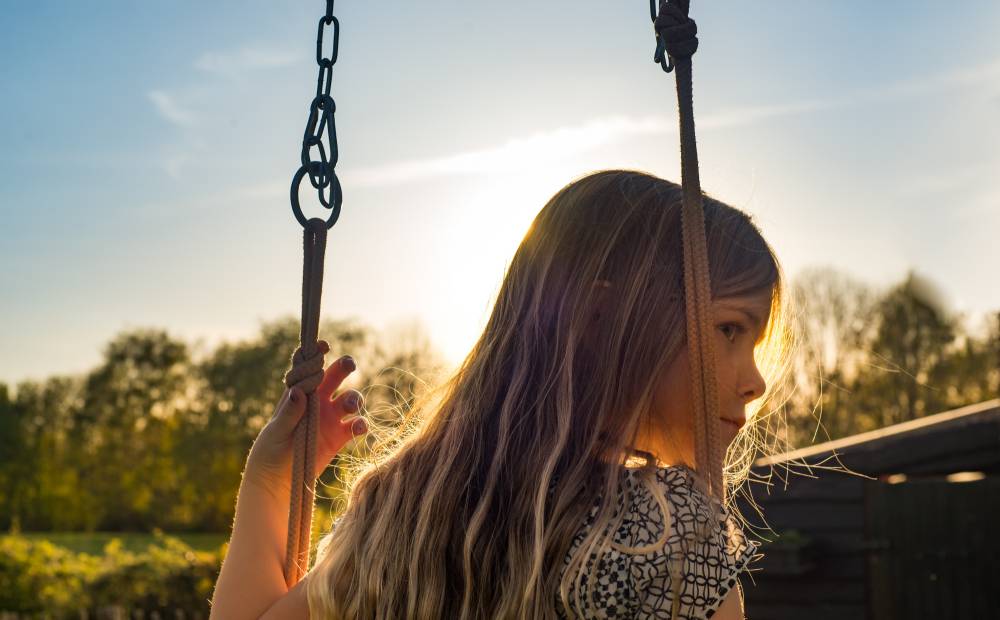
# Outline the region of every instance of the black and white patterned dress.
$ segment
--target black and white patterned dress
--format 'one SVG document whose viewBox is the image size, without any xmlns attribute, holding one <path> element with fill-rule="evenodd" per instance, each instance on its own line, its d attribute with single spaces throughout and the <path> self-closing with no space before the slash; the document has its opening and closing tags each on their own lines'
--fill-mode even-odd
<svg viewBox="0 0 1000 620">
<path fill-rule="evenodd" d="M 643 550 L 636 554 L 611 548 L 603 554 L 596 567 L 593 553 L 583 569 L 579 602 L 575 600 L 575 588 L 569 592 L 571 615 L 559 600 L 555 603 L 560 618 L 647 618 L 689 620 L 711 618 L 730 591 L 737 587 L 737 578 L 756 554 L 758 544 L 746 538 L 736 519 L 723 507 L 712 508 L 708 498 L 695 487 L 692 471 L 683 465 L 660 467 L 656 469 L 655 484 L 661 492 L 670 516 L 670 530 L 664 544 L 656 544 L 664 533 L 663 505 L 637 469 L 622 468 L 623 498 L 628 497 L 628 511 L 611 542 Z M 564 570 L 590 529 L 597 512 L 597 502 L 572 545 Z M 678 600 L 676 616 L 672 616 L 675 596 Z"/>
</svg>

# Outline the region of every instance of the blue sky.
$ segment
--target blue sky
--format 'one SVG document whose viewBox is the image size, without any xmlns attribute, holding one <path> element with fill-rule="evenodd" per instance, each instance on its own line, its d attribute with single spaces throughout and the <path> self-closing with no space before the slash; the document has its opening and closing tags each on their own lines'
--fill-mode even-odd
<svg viewBox="0 0 1000 620">
<path fill-rule="evenodd" d="M 10 2 L 0 29 L 0 265 L 0 382 L 85 371 L 99 361 L 102 345 L 121 329 L 153 325 L 206 344 L 253 335 L 261 321 L 300 312 L 301 234 L 286 197 L 315 80 L 315 27 L 324 2 L 254 2 Z M 630 166 L 679 180 L 674 82 L 653 63 L 648 3 L 630 2 L 381 3 L 340 1 L 335 11 L 342 23 L 340 58 L 333 75 L 345 206 L 328 244 L 323 306 L 325 316 L 358 318 L 380 328 L 419 318 L 451 360 L 464 354 L 481 329 L 506 265 L 533 215 L 560 186 L 593 169 Z M 701 30 L 693 84 L 704 190 L 753 214 L 790 276 L 812 265 L 833 265 L 877 287 L 891 285 L 911 267 L 936 281 L 955 310 L 976 319 L 1000 308 L 1000 179 L 1000 4 L 986 0 L 961 2 L 696 2 L 691 11 Z M 308 202 L 307 215 L 321 215 L 321 208 Z"/>
</svg>

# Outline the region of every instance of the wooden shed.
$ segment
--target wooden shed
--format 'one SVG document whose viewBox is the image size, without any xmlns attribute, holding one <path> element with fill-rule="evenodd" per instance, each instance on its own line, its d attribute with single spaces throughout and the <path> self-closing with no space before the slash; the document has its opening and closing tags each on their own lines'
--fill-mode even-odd
<svg viewBox="0 0 1000 620">
<path fill-rule="evenodd" d="M 809 618 L 813 620 L 892 619 L 1000 618 L 1000 600 L 995 589 L 1000 580 L 1000 398 L 799 450 L 755 462 L 750 490 L 763 518 L 747 501 L 740 500 L 740 509 L 754 532 L 773 541 L 762 546 L 763 558 L 752 565 L 750 577 L 744 578 L 746 617 L 751 620 L 779 620 Z M 842 466 L 858 475 L 824 469 Z M 791 462 L 817 466 L 807 470 Z"/>
</svg>

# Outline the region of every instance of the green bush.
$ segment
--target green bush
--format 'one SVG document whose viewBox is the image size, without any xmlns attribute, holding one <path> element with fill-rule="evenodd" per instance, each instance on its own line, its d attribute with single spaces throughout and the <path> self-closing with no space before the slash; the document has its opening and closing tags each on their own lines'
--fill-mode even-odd
<svg viewBox="0 0 1000 620">
<path fill-rule="evenodd" d="M 131 612 L 139 610 L 174 615 L 175 611 L 182 610 L 186 617 L 208 617 L 210 597 L 220 568 L 225 546 L 214 552 L 195 552 L 179 539 L 156 532 L 153 543 L 143 552 L 135 553 L 123 549 L 121 540 L 116 538 L 105 545 L 103 555 L 99 557 L 70 551 L 44 540 L 31 540 L 19 535 L 0 536 L 0 611 L 15 612 L 21 615 L 43 615 L 58 618 L 80 618 L 85 610 L 88 616 L 96 615 L 110 607 L 118 607 Z"/>
</svg>

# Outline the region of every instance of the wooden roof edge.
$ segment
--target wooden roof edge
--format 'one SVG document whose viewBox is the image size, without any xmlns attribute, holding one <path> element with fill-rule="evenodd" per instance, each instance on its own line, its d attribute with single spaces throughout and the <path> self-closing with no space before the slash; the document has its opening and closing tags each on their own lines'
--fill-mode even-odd
<svg viewBox="0 0 1000 620">
<path fill-rule="evenodd" d="M 1000 416 L 1000 398 L 993 399 L 905 422 L 835 440 L 830 441 L 771 456 L 758 459 L 753 463 L 755 467 L 764 467 L 788 461 L 796 460 L 852 447 L 872 441 L 910 432 L 927 427 L 954 422 L 960 419 L 985 413 L 995 409 Z"/>
</svg>

